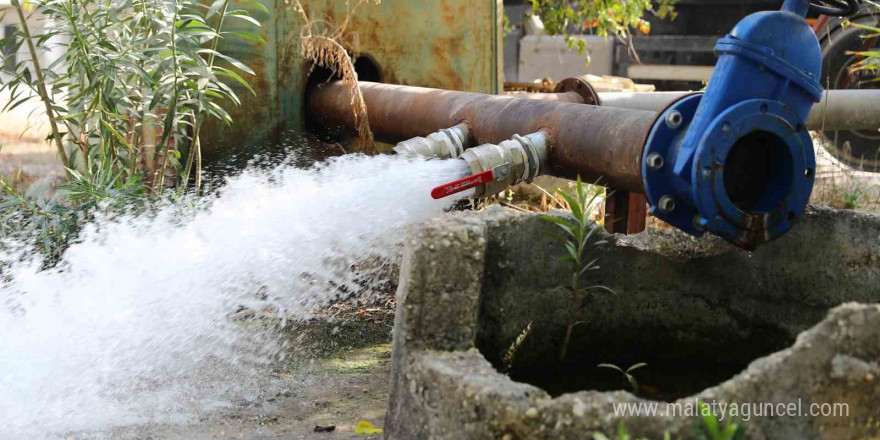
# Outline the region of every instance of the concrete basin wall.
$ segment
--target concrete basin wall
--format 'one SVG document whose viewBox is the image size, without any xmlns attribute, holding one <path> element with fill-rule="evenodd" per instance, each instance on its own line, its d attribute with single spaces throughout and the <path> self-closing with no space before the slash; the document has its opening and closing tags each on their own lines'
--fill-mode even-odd
<svg viewBox="0 0 880 440">
<path fill-rule="evenodd" d="M 880 404 L 880 307 L 874 303 L 880 301 L 880 216 L 812 208 L 792 233 L 750 254 L 711 238 L 695 239 L 672 232 L 654 231 L 628 237 L 601 235 L 608 243 L 595 249 L 601 269 L 586 276 L 587 283 L 609 287 L 616 292 L 590 291 L 578 316 L 570 316 L 569 266 L 558 261 L 564 250 L 546 234 L 554 227 L 537 216 L 503 211 L 478 214 L 455 214 L 429 222 L 410 234 L 401 271 L 395 332 L 391 402 L 385 426 L 388 439 L 465 439 L 588 438 L 597 430 L 611 437 L 622 420 L 634 436 L 688 438 L 695 418 L 684 415 L 645 417 L 615 415 L 611 404 L 652 400 L 754 402 L 848 403 L 848 417 L 754 417 L 746 424 L 750 438 L 870 438 L 880 436 L 877 413 Z M 680 368 L 690 386 L 676 387 L 678 375 L 664 383 L 663 396 L 621 391 L 599 392 L 567 379 L 572 371 L 583 370 L 585 376 L 595 376 L 595 363 L 607 360 L 625 366 L 644 361 L 661 376 Z M 578 320 L 569 355 L 563 363 L 556 358 L 566 324 Z M 510 376 L 501 373 L 505 352 L 530 323 L 531 330 L 516 350 Z M 708 370 L 719 372 L 690 381 L 686 376 Z"/>
</svg>

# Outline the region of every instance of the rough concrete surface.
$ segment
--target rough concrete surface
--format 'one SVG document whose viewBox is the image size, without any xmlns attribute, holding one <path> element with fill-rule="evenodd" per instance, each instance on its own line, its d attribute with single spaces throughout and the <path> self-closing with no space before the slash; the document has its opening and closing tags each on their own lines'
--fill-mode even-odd
<svg viewBox="0 0 880 440">
<path fill-rule="evenodd" d="M 880 216 L 812 207 L 790 234 L 749 254 L 714 238 L 695 239 L 673 232 L 653 231 L 630 237 L 601 235 L 609 242 L 594 251 L 603 269 L 588 276 L 590 283 L 612 288 L 616 293 L 589 292 L 579 316 L 570 317 L 570 293 L 564 287 L 572 269 L 558 260 L 564 250 L 546 235 L 554 227 L 533 215 L 499 212 L 453 215 L 430 222 L 410 235 L 401 271 L 394 347 L 391 402 L 385 425 L 388 439 L 477 439 L 588 438 L 598 430 L 611 437 L 622 420 L 632 435 L 662 438 L 665 431 L 679 438 L 690 438 L 694 416 L 621 417 L 614 414 L 611 403 L 660 400 L 646 392 L 598 392 L 574 383 L 553 392 L 501 375 L 502 357 L 531 322 L 531 330 L 516 351 L 511 374 L 517 380 L 517 370 L 543 373 L 543 377 L 523 374 L 531 383 L 566 382 L 566 375 L 580 367 L 590 377 L 596 363 L 608 359 L 624 367 L 643 360 L 650 365 L 639 371 L 662 370 L 661 376 L 679 367 L 686 373 L 666 383 L 663 399 L 684 404 L 694 401 L 796 403 L 847 403 L 847 417 L 752 417 L 745 424 L 751 439 L 846 439 L 879 438 L 880 310 L 880 296 Z M 578 321 L 568 360 L 560 363 L 556 357 L 565 325 L 571 320 Z M 722 372 L 711 377 L 689 378 L 712 368 Z M 677 381 L 692 382 L 690 387 L 674 388 Z"/>
</svg>

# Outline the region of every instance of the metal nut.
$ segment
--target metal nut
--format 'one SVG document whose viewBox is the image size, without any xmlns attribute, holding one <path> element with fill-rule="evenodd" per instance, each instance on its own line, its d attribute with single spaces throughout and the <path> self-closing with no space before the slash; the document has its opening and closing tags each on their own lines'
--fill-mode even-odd
<svg viewBox="0 0 880 440">
<path fill-rule="evenodd" d="M 662 156 L 658 153 L 652 153 L 648 155 L 646 160 L 646 164 L 648 168 L 654 170 L 658 170 L 662 168 L 664 164 L 664 160 Z"/>
<path fill-rule="evenodd" d="M 660 198 L 660 200 L 658 204 L 658 208 L 665 213 L 669 213 L 673 212 L 676 208 L 676 204 L 675 200 L 672 196 L 666 195 Z"/>
<path fill-rule="evenodd" d="M 665 118 L 665 122 L 668 128 L 673 129 L 677 129 L 682 125 L 683 121 L 683 116 L 679 111 L 675 110 L 671 110 L 671 111 L 667 113 Z"/>
</svg>

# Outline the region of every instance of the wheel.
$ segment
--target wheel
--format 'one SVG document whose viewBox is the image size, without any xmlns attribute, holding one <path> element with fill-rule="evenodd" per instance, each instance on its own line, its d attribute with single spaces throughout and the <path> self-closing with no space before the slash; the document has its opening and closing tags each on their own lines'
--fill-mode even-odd
<svg viewBox="0 0 880 440">
<path fill-rule="evenodd" d="M 857 89 L 880 88 L 880 74 L 876 71 L 851 72 L 849 68 L 859 60 L 858 56 L 847 52 L 858 51 L 875 50 L 880 47 L 880 37 L 867 39 L 861 37 L 871 32 L 851 26 L 844 26 L 841 20 L 832 20 L 820 35 L 823 59 L 822 84 L 827 89 Z M 867 171 L 880 172 L 880 130 L 855 130 L 853 131 L 826 131 L 822 133 L 824 147 L 836 158 L 851 167 Z M 876 27 L 880 18 L 880 11 L 863 4 L 860 15 L 850 20 L 855 23 Z"/>
</svg>

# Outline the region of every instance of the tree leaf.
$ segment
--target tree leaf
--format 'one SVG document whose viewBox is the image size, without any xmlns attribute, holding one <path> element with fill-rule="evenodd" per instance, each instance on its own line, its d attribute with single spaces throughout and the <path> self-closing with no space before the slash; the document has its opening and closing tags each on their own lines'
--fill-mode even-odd
<svg viewBox="0 0 880 440">
<path fill-rule="evenodd" d="M 359 421 L 355 428 L 355 433 L 360 434 L 378 434 L 383 432 L 383 429 L 379 428 L 375 428 L 373 424 L 367 421 Z"/>
<path fill-rule="evenodd" d="M 133 151 L 132 147 L 122 134 L 106 121 L 102 119 L 101 121 L 102 125 L 110 131 L 118 141 L 124 145 L 129 151 Z"/>
<path fill-rule="evenodd" d="M 210 6 L 208 10 L 205 14 L 206 19 L 210 18 L 218 13 L 223 6 L 229 0 L 215 0 Z"/>
<path fill-rule="evenodd" d="M 602 368 L 607 368 L 615 370 L 621 373 L 625 373 L 624 372 L 621 368 L 616 365 L 607 363 L 601 363 L 597 365 L 597 367 Z"/>
<path fill-rule="evenodd" d="M 559 195 L 569 204 L 569 207 L 576 221 L 580 221 L 583 217 L 583 213 L 580 205 L 578 201 L 574 197 L 574 196 L 564 191 L 559 191 Z"/>
<path fill-rule="evenodd" d="M 252 41 L 257 43 L 263 45 L 267 44 L 263 38 L 258 35 L 249 32 L 239 31 L 226 31 L 222 33 L 236 36 L 241 38 L 245 40 Z"/>
<path fill-rule="evenodd" d="M 262 27 L 259 21 L 249 15 L 247 11 L 243 10 L 237 10 L 235 11 L 227 12 L 227 17 L 232 18 L 243 20 L 258 27 Z"/>
<path fill-rule="evenodd" d="M 648 365 L 647 363 L 637 363 L 637 364 L 630 366 L 627 370 L 627 372 L 631 372 L 637 369 L 642 368 Z"/>
<path fill-rule="evenodd" d="M 271 15 L 271 13 L 267 7 L 258 1 L 252 0 L 239 0 L 240 4 L 254 8 L 268 15 Z"/>
</svg>

